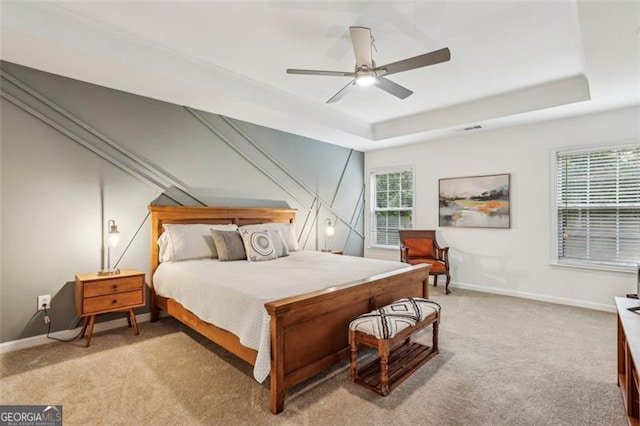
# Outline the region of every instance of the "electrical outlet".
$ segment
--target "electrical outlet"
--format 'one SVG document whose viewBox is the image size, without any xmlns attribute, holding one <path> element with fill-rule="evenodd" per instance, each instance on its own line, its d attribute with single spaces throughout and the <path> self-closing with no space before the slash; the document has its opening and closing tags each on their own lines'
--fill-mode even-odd
<svg viewBox="0 0 640 426">
<path fill-rule="evenodd" d="M 38 310 L 44 310 L 43 305 L 47 305 L 46 306 L 47 309 L 51 309 L 51 296 L 49 295 L 40 295 L 37 300 L 37 304 Z"/>
</svg>

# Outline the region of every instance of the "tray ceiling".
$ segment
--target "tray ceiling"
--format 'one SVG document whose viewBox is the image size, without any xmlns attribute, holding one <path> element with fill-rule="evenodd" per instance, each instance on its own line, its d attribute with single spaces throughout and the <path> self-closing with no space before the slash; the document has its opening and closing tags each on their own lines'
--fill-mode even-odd
<svg viewBox="0 0 640 426">
<path fill-rule="evenodd" d="M 5 2 L 1 3 L 2 39 L 1 59 L 76 79 L 228 116 L 364 151 L 414 142 L 459 135 L 467 127 L 496 128 L 640 104 L 640 89 L 640 11 L 638 2 L 553 1 L 549 2 L 268 2 Z M 371 27 L 374 40 L 373 58 L 380 65 L 446 47 L 451 51 L 451 61 L 394 75 L 388 78 L 414 91 L 409 98 L 401 101 L 378 89 L 358 87 L 336 104 L 324 103 L 350 80 L 340 77 L 287 75 L 285 68 L 353 71 L 354 59 L 347 28 L 352 25 Z"/>
</svg>

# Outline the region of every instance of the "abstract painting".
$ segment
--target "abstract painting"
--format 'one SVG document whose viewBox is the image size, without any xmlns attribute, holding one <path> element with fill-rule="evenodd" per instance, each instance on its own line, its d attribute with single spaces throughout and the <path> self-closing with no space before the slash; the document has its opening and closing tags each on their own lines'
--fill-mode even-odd
<svg viewBox="0 0 640 426">
<path fill-rule="evenodd" d="M 439 179 L 439 226 L 464 227 L 503 228 L 510 228 L 510 174 Z"/>
</svg>

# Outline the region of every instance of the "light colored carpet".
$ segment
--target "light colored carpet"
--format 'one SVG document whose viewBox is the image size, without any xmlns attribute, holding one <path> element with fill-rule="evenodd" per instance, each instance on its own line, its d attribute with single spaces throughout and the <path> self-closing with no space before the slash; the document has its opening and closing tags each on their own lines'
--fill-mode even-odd
<svg viewBox="0 0 640 426">
<path fill-rule="evenodd" d="M 269 387 L 253 380 L 250 366 L 190 331 L 172 319 L 141 324 L 141 336 L 134 336 L 130 329 L 123 328 L 94 335 L 91 347 L 85 348 L 82 342 L 58 343 L 0 355 L 0 404 L 63 404 L 64 425 L 135 424 L 284 424 L 290 425 L 377 424 L 410 425 L 626 425 L 620 392 L 616 384 L 616 319 L 614 314 L 456 289 L 447 297 L 440 287 L 432 291 L 432 298 L 443 305 L 440 340 L 441 352 L 385 398 L 349 382 L 346 362 L 338 365 L 329 372 L 298 387 L 289 394 L 282 414 L 275 416 L 268 411 Z M 428 331 L 419 338 L 429 342 Z"/>
</svg>

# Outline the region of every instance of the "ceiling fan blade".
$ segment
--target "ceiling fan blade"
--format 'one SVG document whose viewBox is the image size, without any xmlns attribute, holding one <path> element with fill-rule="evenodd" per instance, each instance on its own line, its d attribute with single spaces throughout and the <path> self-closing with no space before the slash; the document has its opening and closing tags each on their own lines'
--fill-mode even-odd
<svg viewBox="0 0 640 426">
<path fill-rule="evenodd" d="M 373 68 L 372 60 L 371 37 L 371 32 L 369 28 L 363 27 L 358 27 L 354 26 L 349 28 L 356 61 L 356 68 L 360 68 L 363 64 L 370 68 Z"/>
<path fill-rule="evenodd" d="M 400 99 L 404 99 L 414 93 L 410 90 L 390 80 L 380 77 L 375 85 L 379 88 L 392 95 Z"/>
<path fill-rule="evenodd" d="M 343 76 L 352 77 L 356 74 L 352 72 L 333 71 L 315 70 L 291 69 L 287 69 L 286 72 L 288 74 L 311 75 L 330 76 Z"/>
<path fill-rule="evenodd" d="M 444 48 L 414 57 L 381 66 L 375 68 L 375 71 L 384 71 L 384 75 L 388 75 L 400 72 L 414 69 L 448 61 L 450 60 L 450 52 L 448 48 Z"/>
<path fill-rule="evenodd" d="M 343 98 L 351 89 L 355 84 L 355 80 L 353 80 L 350 82 L 339 91 L 331 98 L 326 102 L 327 104 L 336 102 Z"/>
</svg>

